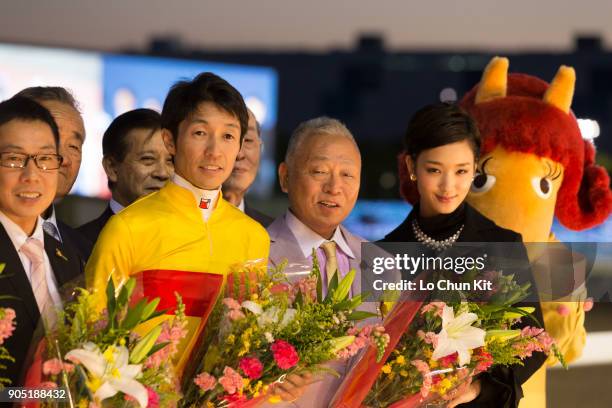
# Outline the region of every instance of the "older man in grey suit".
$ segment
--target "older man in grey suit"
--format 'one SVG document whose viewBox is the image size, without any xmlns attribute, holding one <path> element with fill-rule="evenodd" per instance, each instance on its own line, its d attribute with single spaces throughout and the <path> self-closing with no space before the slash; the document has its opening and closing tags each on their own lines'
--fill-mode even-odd
<svg viewBox="0 0 612 408">
<path fill-rule="evenodd" d="M 289 261 L 285 271 L 293 277 L 306 276 L 310 271 L 312 263 L 312 251 L 316 251 L 320 263 L 324 292 L 327 288 L 327 283 L 337 270 L 341 279 L 353 268 L 358 273 L 351 289 L 353 296 L 361 292 L 360 266 L 361 260 L 361 243 L 366 240 L 351 233 L 341 224 L 351 212 L 356 202 L 360 188 L 361 156 L 352 134 L 340 121 L 325 117 L 319 117 L 300 124 L 291 136 L 284 162 L 279 165 L 278 173 L 282 190 L 289 195 L 289 208 L 286 213 L 275 219 L 267 229 L 271 239 L 270 254 L 271 263 L 277 264 L 285 260 Z M 342 380 L 328 375 L 324 377 L 294 376 L 276 387 L 276 391 L 286 402 L 272 405 L 276 407 L 327 407 Z M 335 362 L 331 365 L 343 375 L 347 368 L 347 362 Z"/>
</svg>

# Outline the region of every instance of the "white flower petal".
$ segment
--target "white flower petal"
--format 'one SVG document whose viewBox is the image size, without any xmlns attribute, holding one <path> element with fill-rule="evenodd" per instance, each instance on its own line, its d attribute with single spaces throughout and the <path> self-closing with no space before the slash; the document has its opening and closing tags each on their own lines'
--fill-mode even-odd
<svg viewBox="0 0 612 408">
<path fill-rule="evenodd" d="M 127 364 L 128 364 L 129 357 L 129 353 L 128 349 L 124 346 L 117 346 L 115 347 L 114 358 L 114 363 L 115 367 L 121 367 Z"/>
<path fill-rule="evenodd" d="M 122 367 L 119 367 L 118 369 L 121 375 L 121 378 L 130 378 L 132 379 L 137 377 L 141 374 L 142 368 L 142 364 L 137 364 L 139 365 L 126 365 Z"/>
<path fill-rule="evenodd" d="M 460 366 L 463 366 L 469 363 L 471 359 L 471 356 L 467 349 L 459 349 L 458 352 L 458 361 Z"/>
<path fill-rule="evenodd" d="M 65 359 L 70 360 L 74 359 L 84 366 L 94 377 L 101 377 L 104 373 L 106 366 L 106 362 L 99 350 L 94 351 L 90 351 L 83 349 L 75 349 L 70 351 L 66 354 Z"/>
<path fill-rule="evenodd" d="M 443 327 L 454 319 L 454 313 L 453 308 L 446 305 L 445 305 L 443 309 L 442 316 L 443 323 Z"/>
<path fill-rule="evenodd" d="M 121 379 L 115 379 L 109 380 L 113 387 L 125 394 L 129 395 L 137 400 L 141 407 L 145 408 L 148 403 L 148 393 L 146 389 L 142 384 L 135 380 L 131 379 L 119 378 Z"/>
<path fill-rule="evenodd" d="M 98 388 L 94 395 L 95 397 L 101 401 L 102 401 L 108 398 L 112 397 L 117 394 L 118 390 L 114 387 L 109 382 L 105 382 Z"/>
<path fill-rule="evenodd" d="M 285 311 L 283 318 L 280 324 L 280 328 L 284 328 L 286 326 L 295 318 L 297 311 L 298 310 L 290 308 Z"/>
<path fill-rule="evenodd" d="M 473 313 L 463 313 L 456 317 L 450 324 L 454 327 L 459 328 L 459 329 L 466 326 L 469 326 L 478 319 L 477 315 Z"/>
<path fill-rule="evenodd" d="M 250 311 L 254 314 L 257 315 L 261 315 L 263 311 L 262 306 L 259 304 L 255 302 L 251 301 L 243 301 L 241 305 L 243 309 L 244 308 Z"/>
</svg>

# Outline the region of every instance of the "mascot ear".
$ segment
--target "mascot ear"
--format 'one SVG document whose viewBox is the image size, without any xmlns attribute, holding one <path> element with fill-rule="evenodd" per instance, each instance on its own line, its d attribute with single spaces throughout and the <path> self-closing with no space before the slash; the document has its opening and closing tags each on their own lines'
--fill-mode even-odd
<svg viewBox="0 0 612 408">
<path fill-rule="evenodd" d="M 475 99 L 475 104 L 486 102 L 499 98 L 505 98 L 507 91 L 507 83 L 509 60 L 504 57 L 494 57 L 489 63 L 485 69 L 482 76 Z"/>
<path fill-rule="evenodd" d="M 576 76 L 575 71 L 572 67 L 565 66 L 561 66 L 558 71 L 543 97 L 544 102 L 548 104 L 556 107 L 566 113 L 569 113 L 574 92 Z"/>
<path fill-rule="evenodd" d="M 574 230 L 582 230 L 596 226 L 604 222 L 612 211 L 612 192 L 609 187 L 610 179 L 605 169 L 595 164 L 595 150 L 592 142 L 584 140 L 584 169 L 581 180 L 575 180 L 575 184 L 580 184 L 574 188 L 562 188 L 559 192 L 556 207 L 556 214 L 560 222 L 565 226 Z M 572 178 L 572 174 L 565 174 L 565 178 Z"/>
</svg>

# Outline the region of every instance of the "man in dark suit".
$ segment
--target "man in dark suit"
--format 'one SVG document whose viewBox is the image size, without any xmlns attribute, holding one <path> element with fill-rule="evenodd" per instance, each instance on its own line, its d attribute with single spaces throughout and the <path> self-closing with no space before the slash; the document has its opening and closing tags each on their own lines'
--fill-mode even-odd
<svg viewBox="0 0 612 408">
<path fill-rule="evenodd" d="M 77 178 L 80 168 L 82 157 L 82 147 L 85 140 L 85 132 L 84 123 L 77 102 L 72 94 L 64 87 L 34 87 L 26 88 L 15 95 L 34 100 L 47 109 L 52 115 L 59 129 L 59 153 L 63 158 L 61 166 L 58 172 L 58 182 L 55 203 L 61 201 L 71 190 Z M 92 242 L 85 238 L 75 230 L 57 218 L 54 205 L 50 205 L 43 215 L 44 221 L 43 230 L 60 242 L 76 248 L 82 261 L 86 262 L 92 249 Z"/>
<path fill-rule="evenodd" d="M 75 279 L 83 272 L 82 262 L 73 247 L 64 245 L 44 232 L 41 215 L 51 204 L 55 197 L 62 158 L 58 153 L 59 137 L 58 127 L 49 111 L 31 99 L 15 97 L 0 103 L 0 263 L 4 264 L 0 279 L 0 307 L 14 309 L 16 313 L 16 328 L 12 335 L 3 344 L 15 360 L 14 364 L 8 361 L 6 372 L 0 372 L 0 377 L 8 377 L 14 386 L 19 386 L 22 372 L 25 368 L 28 350 L 41 317 L 45 327 L 51 327 L 56 319 L 55 309 L 62 306 L 62 288 L 66 283 Z"/>
<path fill-rule="evenodd" d="M 103 228 L 110 217 L 141 197 L 160 189 L 174 173 L 172 159 L 163 142 L 161 135 L 161 117 L 158 112 L 148 109 L 137 109 L 125 113 L 117 117 L 109 126 L 102 138 L 103 154 L 103 163 L 112 197 L 105 211 L 97 218 L 79 227 L 77 231 L 94 243 Z"/>
<path fill-rule="evenodd" d="M 232 203 L 242 211 L 265 227 L 268 227 L 274 219 L 252 207 L 244 197 L 248 190 L 255 180 L 258 172 L 263 144 L 261 137 L 261 128 L 252 111 L 248 110 L 249 116 L 248 129 L 243 141 L 232 172 L 229 179 L 223 184 L 222 191 L 225 199 Z"/>
</svg>

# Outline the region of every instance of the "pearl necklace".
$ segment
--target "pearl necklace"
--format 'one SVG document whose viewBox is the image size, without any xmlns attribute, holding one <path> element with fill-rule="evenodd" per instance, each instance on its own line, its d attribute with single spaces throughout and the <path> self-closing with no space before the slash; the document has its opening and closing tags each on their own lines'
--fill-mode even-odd
<svg viewBox="0 0 612 408">
<path fill-rule="evenodd" d="M 414 233 L 417 240 L 422 243 L 426 246 L 437 251 L 441 251 L 445 250 L 449 248 L 456 242 L 460 235 L 465 225 L 462 225 L 456 233 L 444 240 L 436 240 L 430 237 L 422 231 L 416 219 L 413 219 L 412 224 L 412 228 Z"/>
</svg>

